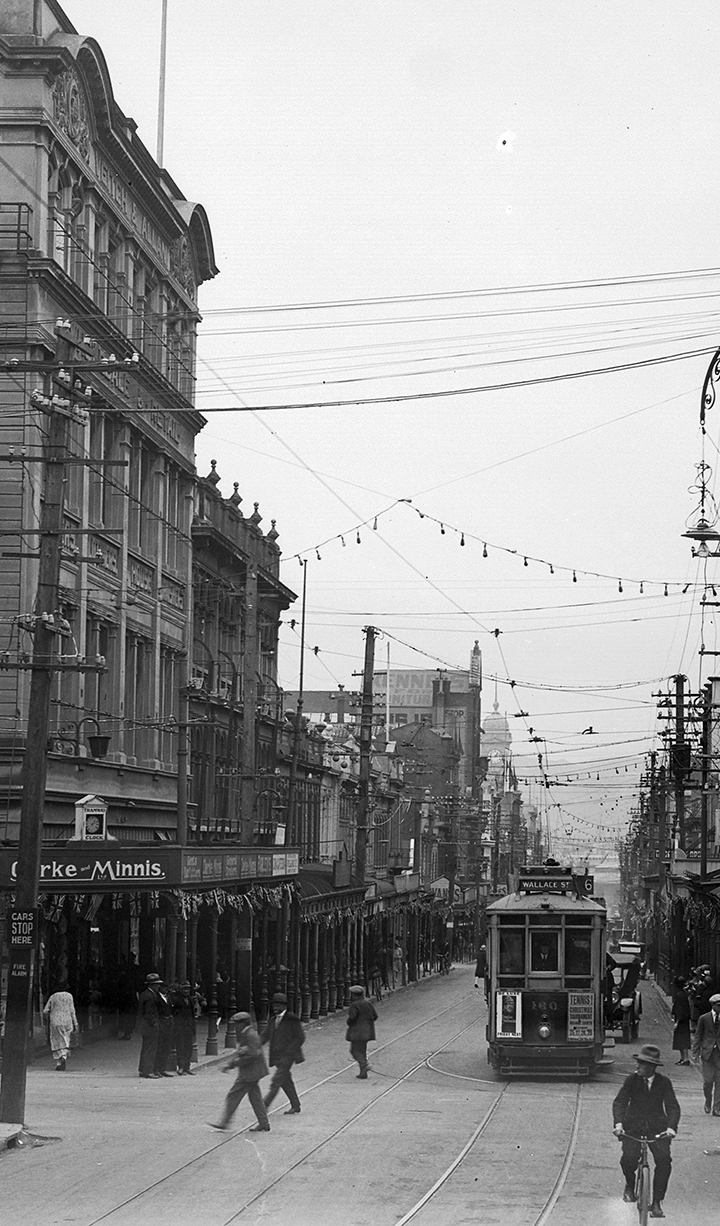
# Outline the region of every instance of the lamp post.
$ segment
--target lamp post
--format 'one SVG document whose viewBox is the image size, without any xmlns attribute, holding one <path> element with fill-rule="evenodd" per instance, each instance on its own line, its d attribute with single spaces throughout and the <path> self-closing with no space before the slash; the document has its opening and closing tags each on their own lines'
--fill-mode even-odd
<svg viewBox="0 0 720 1226">
<path fill-rule="evenodd" d="M 81 760 L 80 750 L 81 744 L 81 731 L 84 725 L 89 723 L 94 725 L 96 732 L 87 736 L 87 747 L 92 759 L 104 759 L 107 755 L 111 739 L 110 735 L 100 733 L 100 723 L 93 717 L 85 717 L 80 720 L 63 726 L 63 730 L 55 734 L 50 740 L 73 743 L 75 752 L 74 756 L 76 760 Z M 72 730 L 71 736 L 67 734 Z"/>
</svg>

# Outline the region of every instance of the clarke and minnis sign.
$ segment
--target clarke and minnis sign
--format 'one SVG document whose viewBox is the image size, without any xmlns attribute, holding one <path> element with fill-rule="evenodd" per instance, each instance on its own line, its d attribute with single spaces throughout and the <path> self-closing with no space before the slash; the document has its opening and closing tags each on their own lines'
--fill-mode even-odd
<svg viewBox="0 0 720 1226">
<path fill-rule="evenodd" d="M 99 848 L 43 851 L 41 858 L 39 882 L 40 891 L 54 892 L 90 890 L 96 892 L 146 886 L 157 888 L 179 883 L 180 864 L 179 849 L 159 851 L 155 849 L 120 849 L 116 846 Z M 0 848 L 0 889 L 12 889 L 16 883 L 17 869 L 17 850 Z"/>
<path fill-rule="evenodd" d="M 243 848 L 233 852 L 210 853 L 183 848 L 125 847 L 117 843 L 109 844 L 73 845 L 72 840 L 67 848 L 42 849 L 38 887 L 41 893 L 90 892 L 169 888 L 198 888 L 228 885 L 245 881 L 297 876 L 299 869 L 298 851 L 260 850 Z M 13 890 L 17 878 L 17 849 L 0 848 L 0 890 Z"/>
</svg>

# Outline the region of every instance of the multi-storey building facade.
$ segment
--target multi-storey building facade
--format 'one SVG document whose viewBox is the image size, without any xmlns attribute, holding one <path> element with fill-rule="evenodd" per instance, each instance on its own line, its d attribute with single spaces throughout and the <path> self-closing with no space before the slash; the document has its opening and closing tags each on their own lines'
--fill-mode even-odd
<svg viewBox="0 0 720 1226">
<path fill-rule="evenodd" d="M 143 971 L 158 970 L 169 980 L 191 974 L 214 984 L 222 911 L 235 916 L 227 927 L 233 989 L 249 1000 L 251 951 L 234 961 L 238 925 L 246 941 L 252 937 L 252 908 L 290 900 L 299 857 L 286 848 L 270 858 L 253 853 L 252 809 L 256 694 L 265 677 L 275 678 L 278 613 L 293 597 L 279 582 L 276 534 L 259 532 L 258 517 L 243 518 L 234 499 L 214 498 L 214 482 L 196 482 L 194 441 L 204 422 L 193 406 L 199 286 L 217 274 L 208 219 L 153 159 L 116 101 L 100 47 L 77 33 L 55 0 L 16 2 L 0 13 L 0 118 L 3 152 L 0 175 L 0 491 L 3 514 L 0 560 L 0 792 L 3 806 L 0 893 L 4 904 L 13 894 L 23 783 L 31 766 L 26 738 L 37 625 L 57 630 L 50 660 L 51 678 L 44 798 L 39 892 L 43 914 L 38 951 L 41 993 L 66 974 L 82 1009 L 92 981 L 109 1008 L 119 972 L 133 954 Z M 64 476 L 57 514 L 63 554 L 48 608 L 38 604 L 40 557 L 49 534 L 47 507 L 59 465 Z M 195 717 L 212 726 L 210 751 L 196 736 Z M 205 842 L 222 843 L 222 854 L 202 855 Z"/>
</svg>

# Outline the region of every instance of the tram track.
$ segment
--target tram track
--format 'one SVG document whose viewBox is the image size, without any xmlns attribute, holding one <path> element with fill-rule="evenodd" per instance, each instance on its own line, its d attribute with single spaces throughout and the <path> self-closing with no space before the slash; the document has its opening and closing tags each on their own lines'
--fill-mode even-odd
<svg viewBox="0 0 720 1226">
<path fill-rule="evenodd" d="M 515 1083 L 508 1081 L 488 1109 L 472 1135 L 446 1169 L 409 1211 L 396 1221 L 395 1226 L 406 1226 L 419 1216 L 438 1193 L 445 1189 L 454 1175 L 472 1152 L 489 1127 L 501 1105 L 508 1102 L 506 1095 Z M 562 1192 L 571 1168 L 578 1137 L 580 1123 L 583 1083 L 577 1084 L 568 1141 L 559 1171 L 535 1218 L 526 1226 L 547 1226 L 554 1207 Z"/>
<path fill-rule="evenodd" d="M 249 1209 L 280 1184 L 286 1178 L 348 1130 L 426 1065 L 429 1060 L 438 1055 L 458 1038 L 480 1023 L 480 1017 L 475 1017 L 472 1021 L 453 1034 L 427 1056 L 423 1057 L 373 1097 L 339 1126 L 265 1184 L 219 1226 L 231 1226 Z M 97 1226 L 101 1223 L 112 1222 L 113 1218 L 134 1205 L 140 1206 L 143 1198 L 160 1190 L 168 1191 L 173 1181 L 195 1167 L 209 1160 L 219 1151 L 245 1137 L 251 1129 L 249 1125 L 219 1140 L 185 1163 L 155 1180 L 90 1222 L 87 1226 Z M 468 1003 L 468 997 L 464 996 L 373 1049 L 373 1059 Z M 304 1098 L 347 1073 L 355 1064 L 349 1063 L 303 1090 L 300 1097 Z"/>
</svg>

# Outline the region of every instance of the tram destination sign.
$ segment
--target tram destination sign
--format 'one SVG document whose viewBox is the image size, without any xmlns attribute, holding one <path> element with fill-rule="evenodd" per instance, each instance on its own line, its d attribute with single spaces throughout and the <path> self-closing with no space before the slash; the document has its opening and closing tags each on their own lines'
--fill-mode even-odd
<svg viewBox="0 0 720 1226">
<path fill-rule="evenodd" d="M 529 893 L 563 893 L 576 892 L 582 896 L 591 897 L 594 892 L 594 875 L 567 874 L 561 875 L 549 874 L 538 874 L 526 875 L 521 873 L 518 878 L 517 891 Z"/>
</svg>

